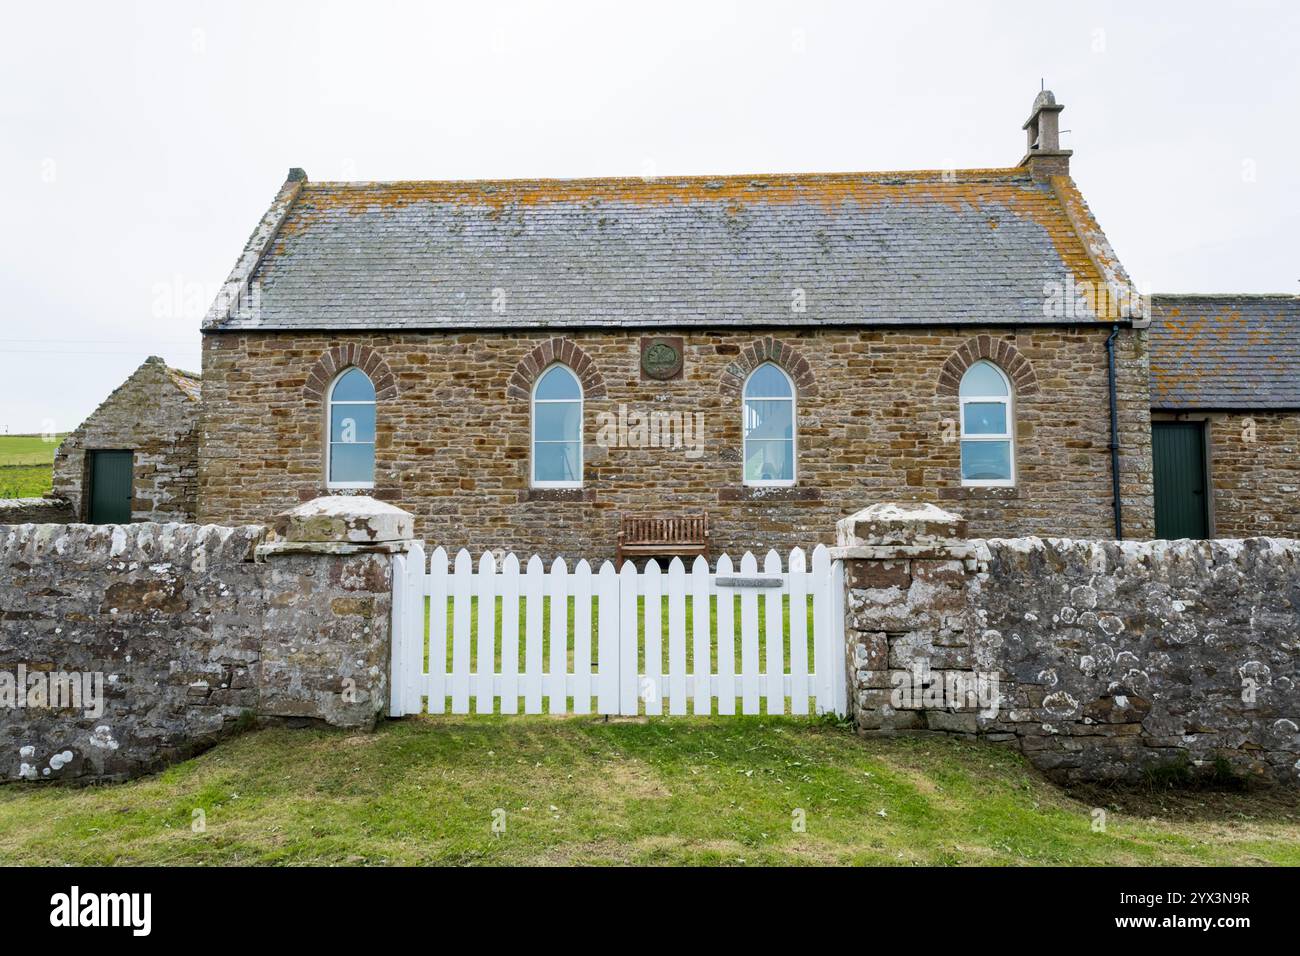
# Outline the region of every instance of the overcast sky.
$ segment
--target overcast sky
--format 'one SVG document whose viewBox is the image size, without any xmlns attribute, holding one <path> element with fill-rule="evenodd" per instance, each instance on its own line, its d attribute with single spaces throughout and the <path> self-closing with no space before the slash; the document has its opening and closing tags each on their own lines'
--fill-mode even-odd
<svg viewBox="0 0 1300 956">
<path fill-rule="evenodd" d="M 150 353 L 197 371 L 200 318 L 290 166 L 303 166 L 312 179 L 383 180 L 874 170 L 1015 165 L 1024 151 L 1023 124 L 1042 77 L 1059 98 L 1075 178 L 1134 279 L 1155 291 L 1300 292 L 1300 4 L 1142 3 L 715 3 L 708 0 L 622 4 L 184 2 L 4 3 L 0 55 L 0 431 L 72 429 Z"/>
</svg>

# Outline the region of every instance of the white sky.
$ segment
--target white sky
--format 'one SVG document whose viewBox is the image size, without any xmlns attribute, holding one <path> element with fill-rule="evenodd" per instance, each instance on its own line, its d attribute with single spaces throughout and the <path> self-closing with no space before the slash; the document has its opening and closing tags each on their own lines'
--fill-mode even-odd
<svg viewBox="0 0 1300 956">
<path fill-rule="evenodd" d="M 1075 178 L 1134 279 L 1154 291 L 1300 292 L 1300 4 L 1140 3 L 728 3 L 705 0 L 620 4 L 169 2 L 0 3 L 0 432 L 72 429 L 150 353 L 197 371 L 200 318 L 290 166 L 303 166 L 312 179 L 426 179 L 871 170 L 1015 165 L 1024 151 L 1024 122 L 1042 76 L 1058 96 Z"/>
</svg>

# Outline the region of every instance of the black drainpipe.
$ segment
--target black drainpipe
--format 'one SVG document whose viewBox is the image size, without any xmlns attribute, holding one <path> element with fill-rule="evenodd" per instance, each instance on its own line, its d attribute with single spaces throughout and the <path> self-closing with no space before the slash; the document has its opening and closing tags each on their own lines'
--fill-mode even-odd
<svg viewBox="0 0 1300 956">
<path fill-rule="evenodd" d="M 1110 431 L 1110 451 L 1114 520 L 1116 540 L 1124 540 L 1120 491 L 1118 419 L 1117 421 L 1117 396 L 1115 354 L 1114 342 L 1121 328 L 1116 324 L 1106 341 L 1108 368 Z"/>
</svg>

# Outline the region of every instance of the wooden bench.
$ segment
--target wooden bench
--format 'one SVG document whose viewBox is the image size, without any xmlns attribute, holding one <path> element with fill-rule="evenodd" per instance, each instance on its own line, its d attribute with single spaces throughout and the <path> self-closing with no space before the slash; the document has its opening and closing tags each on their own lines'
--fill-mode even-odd
<svg viewBox="0 0 1300 956">
<path fill-rule="evenodd" d="M 621 568 L 625 557 L 652 557 L 669 556 L 692 557 L 698 555 L 708 558 L 708 514 L 678 516 L 622 515 L 616 550 L 616 567 Z"/>
</svg>

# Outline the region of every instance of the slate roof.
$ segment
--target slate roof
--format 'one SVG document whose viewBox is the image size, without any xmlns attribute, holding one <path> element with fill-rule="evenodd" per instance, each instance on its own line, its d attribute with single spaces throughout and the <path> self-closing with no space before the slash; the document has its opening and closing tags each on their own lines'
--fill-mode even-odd
<svg viewBox="0 0 1300 956">
<path fill-rule="evenodd" d="M 311 183 L 296 169 L 253 236 L 204 330 L 329 330 L 619 326 L 1034 324 L 1054 321 L 1044 314 L 1044 282 L 1105 281 L 1124 274 L 1072 181 L 1064 176 L 1036 182 L 1025 168 L 965 171 L 624 179 L 361 183 Z M 231 307 L 241 282 L 254 291 Z M 793 310 L 797 290 L 802 290 L 805 312 Z"/>
<path fill-rule="evenodd" d="M 1150 337 L 1151 407 L 1158 410 L 1300 409 L 1300 297 L 1285 295 L 1157 295 L 1152 297 Z"/>
</svg>

